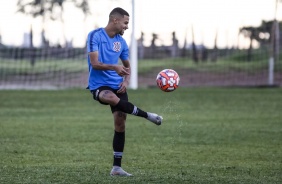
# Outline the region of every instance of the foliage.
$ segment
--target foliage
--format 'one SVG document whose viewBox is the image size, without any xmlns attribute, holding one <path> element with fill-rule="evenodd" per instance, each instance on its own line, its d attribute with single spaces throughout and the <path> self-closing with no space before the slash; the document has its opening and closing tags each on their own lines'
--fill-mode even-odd
<svg viewBox="0 0 282 184">
<path fill-rule="evenodd" d="M 253 62 L 246 62 L 246 51 L 241 51 L 239 50 L 234 52 L 227 57 L 223 57 L 218 59 L 216 63 L 208 61 L 209 62 L 201 62 L 195 63 L 190 59 L 186 58 L 170 59 L 153 59 L 139 60 L 138 65 L 138 71 L 139 75 L 144 75 L 152 73 L 156 73 L 165 68 L 164 67 L 182 71 L 185 73 L 186 72 L 182 70 L 187 70 L 186 73 L 191 70 L 199 72 L 216 73 L 223 73 L 235 71 L 246 72 L 260 72 L 268 68 L 268 61 L 267 50 L 259 49 L 254 51 L 253 58 Z M 39 76 L 48 73 L 51 75 L 56 75 L 57 72 L 63 72 L 68 73 L 75 72 L 80 73 L 87 72 L 87 68 L 86 61 L 82 54 L 77 56 L 78 57 L 66 59 L 58 58 L 51 58 L 51 55 L 45 59 L 42 57 L 37 57 L 36 65 L 32 66 L 30 65 L 30 61 L 27 59 L 21 59 L 17 60 L 11 59 L 1 59 L 0 65 L 0 69 L 3 78 L 7 78 L 11 76 L 18 76 L 37 75 L 37 79 L 39 80 Z M 281 72 L 282 66 L 280 63 L 275 63 L 275 69 L 277 72 Z M 282 59 L 282 52 L 280 57 Z"/>
<path fill-rule="evenodd" d="M 30 15 L 34 17 L 49 15 L 51 19 L 55 20 L 59 18 L 55 10 L 57 8 L 61 9 L 62 12 L 63 10 L 63 4 L 66 2 L 70 2 L 74 4 L 75 6 L 76 7 L 82 10 L 85 15 L 86 15 L 90 14 L 89 3 L 88 5 L 88 0 L 80 0 L 82 1 L 76 0 L 35 0 L 31 1 L 25 0 L 18 0 L 17 7 L 18 5 L 18 12 L 19 12 Z"/>
<path fill-rule="evenodd" d="M 192 60 L 188 59 L 174 59 L 152 60 L 141 60 L 138 64 L 138 73 L 142 75 L 142 74 L 154 72 L 158 71 L 165 68 L 171 68 L 177 70 L 192 70 L 200 72 L 204 72 L 221 73 L 236 71 L 247 72 L 260 72 L 268 68 L 268 59 L 270 58 L 264 57 L 255 57 L 255 62 L 248 62 L 244 61 L 246 56 L 240 52 L 235 54 L 230 58 L 223 58 L 219 59 L 216 63 L 212 62 L 200 62 L 195 64 Z M 278 72 L 282 70 L 280 63 L 275 63 L 275 68 Z"/>
<path fill-rule="evenodd" d="M 54 73 L 59 71 L 72 72 L 80 72 L 85 71 L 87 70 L 87 66 L 85 66 L 83 62 L 78 62 L 78 60 L 74 60 L 68 59 L 70 60 L 66 60 L 60 59 L 62 60 L 37 60 L 37 64 L 32 67 L 31 68 L 30 61 L 26 60 L 20 60 L 16 61 L 10 60 L 5 60 L 1 61 L 0 65 L 3 72 L 3 74 L 12 76 L 13 75 L 30 75 L 35 74 Z"/>
<path fill-rule="evenodd" d="M 266 48 L 262 47 L 254 50 L 253 51 L 253 60 L 251 61 L 255 62 L 266 61 L 269 59 L 269 52 Z M 226 56 L 226 60 L 232 62 L 232 61 L 243 62 L 247 62 L 247 54 L 246 50 L 236 50 L 236 51 L 227 57 Z"/>
<path fill-rule="evenodd" d="M 273 36 L 272 33 L 273 20 L 269 21 L 264 21 L 264 19 L 258 27 L 253 27 L 251 26 L 247 27 L 243 27 L 240 29 L 240 33 L 241 33 L 246 37 L 250 37 L 248 38 L 254 39 L 260 43 L 263 44 L 269 44 Z M 280 30 L 282 30 L 282 22 L 278 22 L 279 24 Z"/>
<path fill-rule="evenodd" d="M 112 149 L 111 144 L 113 133 L 113 125 L 109 107 L 100 105 L 92 99 L 91 94 L 86 90 L 44 91 L 0 91 L 0 183 L 250 183 L 279 183 L 282 179 L 282 149 L 281 144 L 282 134 L 281 115 L 282 103 L 281 89 L 222 89 L 218 88 L 186 89 L 180 88 L 176 91 L 171 93 L 165 93 L 157 89 L 129 91 L 131 102 L 144 109 L 162 114 L 164 118 L 164 125 L 156 126 L 144 119 L 128 115 L 126 134 L 126 144 L 123 161 L 124 169 L 134 174 L 134 177 L 128 178 L 119 177 L 115 178 L 109 176 L 112 162 Z"/>
</svg>

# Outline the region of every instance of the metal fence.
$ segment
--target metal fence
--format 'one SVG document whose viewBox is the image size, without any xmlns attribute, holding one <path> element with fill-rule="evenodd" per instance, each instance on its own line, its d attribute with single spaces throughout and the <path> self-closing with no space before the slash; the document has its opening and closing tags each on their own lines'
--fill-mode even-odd
<svg viewBox="0 0 282 184">
<path fill-rule="evenodd" d="M 163 69 L 167 68 L 171 68 L 175 70 L 179 73 L 181 79 L 180 84 L 183 87 L 206 86 L 282 86 L 282 63 L 278 60 L 272 62 L 269 58 L 269 52 L 268 48 L 263 48 L 253 49 L 251 53 L 247 50 L 242 50 L 233 48 L 223 49 L 207 49 L 203 47 L 199 47 L 193 50 L 193 48 L 175 48 L 171 46 L 163 46 L 159 47 L 143 47 L 138 49 L 139 62 L 138 63 L 138 87 L 149 87 L 156 86 L 155 79 L 158 72 Z M 88 72 L 87 59 L 86 61 L 87 54 L 85 48 L 0 48 L 0 89 L 52 89 L 75 88 L 84 88 L 87 86 Z"/>
<path fill-rule="evenodd" d="M 81 87 L 86 86 L 87 74 L 87 70 L 86 53 L 85 49 L 53 48 L 2 48 L 0 51 L 0 89 L 53 89 Z"/>
</svg>

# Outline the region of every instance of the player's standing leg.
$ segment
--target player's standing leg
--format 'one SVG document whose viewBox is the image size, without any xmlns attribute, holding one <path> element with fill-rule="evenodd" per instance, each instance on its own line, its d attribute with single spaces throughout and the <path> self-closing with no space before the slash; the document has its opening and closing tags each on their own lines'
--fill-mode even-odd
<svg viewBox="0 0 282 184">
<path fill-rule="evenodd" d="M 116 176 L 130 176 L 132 175 L 124 171 L 121 167 L 121 162 L 123 154 L 125 139 L 125 129 L 126 115 L 131 114 L 136 116 L 143 117 L 156 124 L 159 125 L 162 123 L 162 117 L 157 115 L 157 114 L 146 112 L 140 109 L 128 101 L 128 97 L 126 92 L 124 93 L 116 93 L 113 89 L 103 87 L 103 88 L 92 91 L 93 96 L 95 100 L 97 100 L 101 103 L 106 105 L 109 104 L 111 108 L 114 118 L 114 123 L 115 129 L 113 141 L 113 146 L 114 158 L 113 167 L 109 175 Z"/>
<path fill-rule="evenodd" d="M 115 176 L 132 176 L 132 174 L 130 174 L 124 171 L 121 167 L 121 162 L 124 148 L 125 142 L 125 129 L 126 115 L 127 114 L 120 111 L 115 111 L 114 113 L 113 111 L 114 121 L 114 126 L 115 131 L 113 141 L 113 150 L 114 156 L 113 167 L 110 173 L 110 175 Z"/>
</svg>

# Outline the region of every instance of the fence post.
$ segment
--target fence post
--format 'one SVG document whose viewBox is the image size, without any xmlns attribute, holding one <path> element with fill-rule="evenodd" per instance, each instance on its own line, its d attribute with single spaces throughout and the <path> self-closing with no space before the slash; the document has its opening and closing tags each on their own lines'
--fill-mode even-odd
<svg viewBox="0 0 282 184">
<path fill-rule="evenodd" d="M 269 65 L 268 80 L 268 85 L 271 86 L 274 84 L 274 59 L 275 58 L 271 57 L 269 59 Z"/>
<path fill-rule="evenodd" d="M 132 27 L 131 42 L 131 46 L 130 44 L 131 49 L 130 58 L 131 66 L 131 70 L 130 87 L 132 89 L 137 89 L 138 87 L 138 66 L 137 49 L 137 43 L 135 37 L 135 7 L 134 0 L 132 0 Z"/>
</svg>

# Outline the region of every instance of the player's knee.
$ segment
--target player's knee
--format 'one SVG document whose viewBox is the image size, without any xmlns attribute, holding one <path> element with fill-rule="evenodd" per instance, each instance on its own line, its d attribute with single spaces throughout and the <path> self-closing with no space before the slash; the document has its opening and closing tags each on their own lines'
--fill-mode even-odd
<svg viewBox="0 0 282 184">
<path fill-rule="evenodd" d="M 125 131 L 125 125 L 126 117 L 127 117 L 126 113 L 125 113 L 118 111 L 114 113 L 114 114 L 115 130 L 121 132 Z"/>
<path fill-rule="evenodd" d="M 121 121 L 116 121 L 115 124 L 115 130 L 119 132 L 124 132 L 125 130 L 125 123 Z"/>
<path fill-rule="evenodd" d="M 125 130 L 125 125 L 119 125 L 121 126 L 116 125 L 115 127 L 115 131 L 120 132 L 124 132 Z"/>
<path fill-rule="evenodd" d="M 104 102 L 111 104 L 109 105 L 114 105 L 118 103 L 119 99 L 113 92 L 106 90 L 102 92 L 101 91 L 99 98 L 101 100 Z"/>
</svg>

